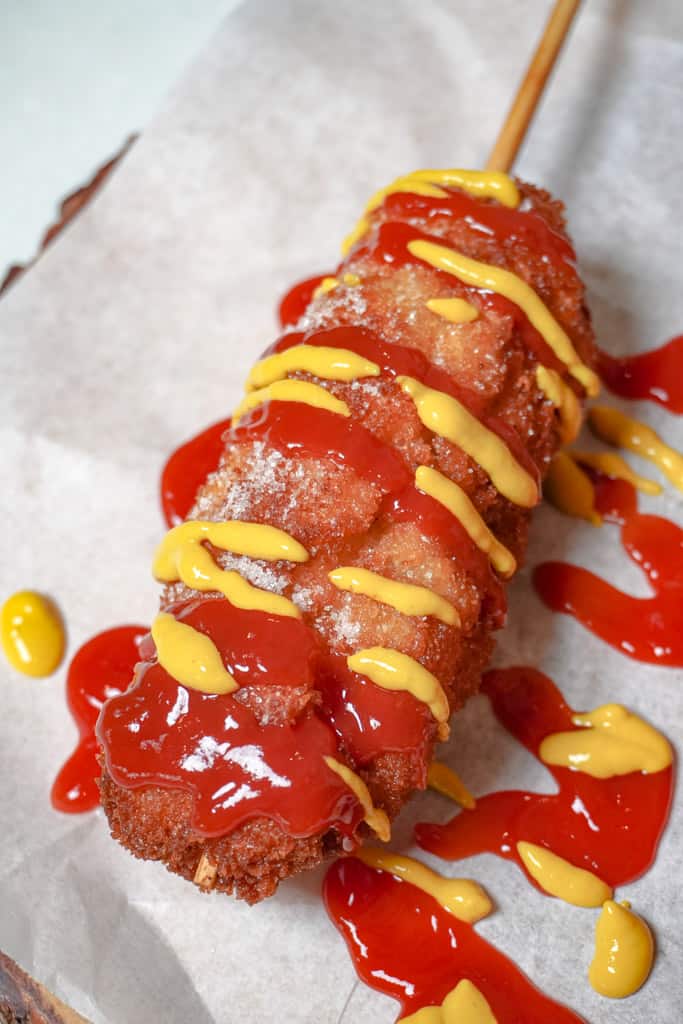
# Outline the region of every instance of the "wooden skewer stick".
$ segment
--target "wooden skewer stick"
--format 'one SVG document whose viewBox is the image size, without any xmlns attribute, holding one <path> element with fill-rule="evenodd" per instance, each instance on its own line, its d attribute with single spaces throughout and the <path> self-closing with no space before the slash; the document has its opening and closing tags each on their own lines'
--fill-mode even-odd
<svg viewBox="0 0 683 1024">
<path fill-rule="evenodd" d="M 578 8 L 580 0 L 556 0 L 542 37 L 533 56 L 489 158 L 486 169 L 506 172 L 510 170 L 530 124 L 546 84 Z"/>
</svg>

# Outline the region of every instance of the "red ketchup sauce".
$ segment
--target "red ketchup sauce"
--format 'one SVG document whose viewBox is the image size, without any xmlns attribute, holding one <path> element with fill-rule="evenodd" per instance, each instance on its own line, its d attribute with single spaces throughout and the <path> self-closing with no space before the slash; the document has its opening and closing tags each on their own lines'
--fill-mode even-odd
<svg viewBox="0 0 683 1024">
<path fill-rule="evenodd" d="M 446 197 L 433 198 L 412 193 L 395 193 L 388 196 L 382 205 L 388 220 L 418 218 L 434 221 L 442 219 L 463 220 L 471 230 L 488 238 L 494 237 L 497 241 L 524 245 L 535 253 L 542 252 L 563 273 L 568 270 L 576 276 L 575 253 L 568 240 L 553 230 L 545 220 L 534 210 L 507 207 L 494 201 L 486 201 L 463 192 L 453 191 Z"/>
<path fill-rule="evenodd" d="M 362 818 L 362 809 L 351 789 L 322 761 L 325 755 L 339 758 L 334 731 L 312 712 L 302 714 L 295 723 L 260 725 L 253 712 L 234 695 L 205 694 L 178 684 L 156 661 L 139 665 L 134 683 L 128 691 L 107 701 L 96 726 L 109 773 L 115 782 L 129 789 L 149 785 L 188 792 L 194 796 L 192 826 L 202 836 L 222 836 L 253 816 L 275 819 L 289 835 L 301 837 L 317 833 L 332 825 L 351 836 Z M 257 687 L 260 700 L 267 701 L 269 686 L 311 688 L 315 639 L 311 631 L 297 620 L 234 608 L 224 599 L 194 600 L 171 609 L 178 620 L 211 637 L 228 669 L 242 685 Z"/>
<path fill-rule="evenodd" d="M 672 667 L 683 667 L 683 530 L 665 518 L 638 513 L 635 488 L 625 481 L 612 480 L 598 474 L 593 476 L 596 482 L 596 507 L 606 520 L 620 524 L 622 546 L 631 560 L 643 571 L 654 594 L 648 598 L 637 598 L 620 591 L 588 570 L 562 562 L 541 563 L 534 571 L 533 582 L 537 592 L 546 605 L 555 611 L 572 615 L 588 629 L 619 651 L 638 661 Z"/>
<path fill-rule="evenodd" d="M 478 798 L 474 810 L 463 810 L 446 825 L 422 823 L 415 827 L 419 846 L 450 861 L 488 852 L 516 862 L 535 886 L 535 882 L 526 872 L 515 846 L 521 840 L 545 847 L 576 866 L 592 872 L 613 887 L 635 880 L 651 865 L 669 813 L 673 784 L 672 766 L 654 774 L 633 773 L 600 780 L 565 767 L 545 766 L 557 782 L 559 793 L 549 795 L 519 791 L 497 791 Z M 529 667 L 490 671 L 485 675 L 482 690 L 489 698 L 497 718 L 511 734 L 537 758 L 539 745 L 548 734 L 579 729 L 572 722 L 573 711 L 565 702 L 559 690 L 545 675 Z"/>
<path fill-rule="evenodd" d="M 79 741 L 74 751 L 59 771 L 51 789 L 51 801 L 54 809 L 68 813 L 78 813 L 93 810 L 99 803 L 99 790 L 95 780 L 101 775 L 97 758 L 98 746 L 95 734 L 95 726 L 102 705 L 109 698 L 124 691 L 129 684 L 136 664 L 140 659 L 140 642 L 149 629 L 142 626 L 121 626 L 98 634 L 81 647 L 74 657 L 69 668 L 66 687 L 68 707 L 79 731 Z"/>
<path fill-rule="evenodd" d="M 542 364 L 561 373 L 566 369 L 539 332 L 532 325 L 521 308 L 503 296 L 493 292 L 483 290 L 459 281 L 452 275 L 425 264 L 434 273 L 442 276 L 447 282 L 451 293 L 461 296 L 477 308 L 489 310 L 500 317 L 509 317 L 514 327 L 518 329 L 527 348 L 534 353 Z M 368 243 L 355 251 L 354 256 L 368 255 L 379 262 L 387 263 L 395 268 L 423 262 L 409 252 L 408 243 L 420 239 L 444 246 L 449 246 L 443 238 L 426 233 L 409 224 L 398 222 L 385 222 L 380 225 L 378 230 Z"/>
<path fill-rule="evenodd" d="M 217 469 L 224 446 L 223 436 L 231 424 L 231 419 L 225 419 L 209 427 L 174 451 L 163 468 L 161 479 L 161 502 L 164 519 L 169 527 L 177 525 L 186 518 L 195 501 L 197 492 L 209 474 Z"/>
<path fill-rule="evenodd" d="M 476 933 L 472 926 L 459 921 L 429 895 L 413 885 L 351 857 L 338 860 L 328 871 L 324 883 L 324 898 L 329 916 L 345 940 L 359 977 L 371 987 L 397 1000 L 401 1007 L 401 1018 L 428 1006 L 438 1006 L 459 981 L 467 979 L 478 988 L 489 1004 L 498 1024 L 577 1024 L 582 1020 L 576 1014 L 542 994 L 511 961 Z"/>
<path fill-rule="evenodd" d="M 675 414 L 683 414 L 683 376 L 681 372 L 683 365 L 683 335 L 679 335 L 657 349 L 630 357 L 615 358 L 602 351 L 598 353 L 598 372 L 605 384 L 613 393 L 628 399 L 648 399 L 661 405 Z"/>
<path fill-rule="evenodd" d="M 313 298 L 313 294 L 325 277 L 333 275 L 321 274 L 304 280 L 294 285 L 283 297 L 278 308 L 278 320 L 282 327 L 293 326 L 302 317 Z"/>
</svg>

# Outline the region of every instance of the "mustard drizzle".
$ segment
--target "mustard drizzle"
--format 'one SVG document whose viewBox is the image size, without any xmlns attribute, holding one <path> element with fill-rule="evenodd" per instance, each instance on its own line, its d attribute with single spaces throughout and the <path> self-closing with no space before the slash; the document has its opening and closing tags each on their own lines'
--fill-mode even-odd
<svg viewBox="0 0 683 1024">
<path fill-rule="evenodd" d="M 339 590 L 365 595 L 379 602 L 390 606 L 406 615 L 415 616 L 434 616 L 448 625 L 460 626 L 460 618 L 456 609 L 449 601 L 427 588 L 394 580 L 360 567 L 342 566 L 327 574 L 330 580 Z"/>
<path fill-rule="evenodd" d="M 510 576 L 516 570 L 516 560 L 512 554 L 492 533 L 462 488 L 431 467 L 419 466 L 415 475 L 415 484 L 417 488 L 443 505 L 460 523 L 476 546 L 488 556 L 493 566 L 504 576 Z"/>
<path fill-rule="evenodd" d="M 503 295 L 522 309 L 531 323 L 539 332 L 556 355 L 567 367 L 569 371 L 585 388 L 589 396 L 598 395 L 600 388 L 599 377 L 581 362 L 570 339 L 537 294 L 524 280 L 513 273 L 502 268 L 474 260 L 455 250 L 439 244 L 421 239 L 416 239 L 408 243 L 407 248 L 411 254 L 434 268 L 450 274 L 465 283 Z"/>
<path fill-rule="evenodd" d="M 458 446 L 478 464 L 487 474 L 496 488 L 509 500 L 522 507 L 532 507 L 538 502 L 538 490 L 535 482 L 528 472 L 519 464 L 501 438 L 484 426 L 458 400 L 447 394 L 429 387 L 412 377 L 398 376 L 397 381 L 403 391 L 413 399 L 420 420 L 428 429 Z"/>
<path fill-rule="evenodd" d="M 211 522 L 193 520 L 183 523 L 168 532 L 157 551 L 153 565 L 153 575 L 162 582 L 180 581 L 189 587 L 202 592 L 219 592 L 238 608 L 257 610 L 290 617 L 301 617 L 301 612 L 293 602 L 282 596 L 253 586 L 236 571 L 220 569 L 203 543 L 205 540 L 220 549 L 270 561 L 279 560 L 302 562 L 308 560 L 308 552 L 296 540 L 283 531 L 271 526 L 237 521 Z"/>
</svg>

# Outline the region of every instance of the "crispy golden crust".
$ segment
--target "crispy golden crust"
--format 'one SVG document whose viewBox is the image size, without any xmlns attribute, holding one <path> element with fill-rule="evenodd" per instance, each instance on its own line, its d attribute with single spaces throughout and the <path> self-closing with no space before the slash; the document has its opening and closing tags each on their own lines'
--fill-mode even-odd
<svg viewBox="0 0 683 1024">
<path fill-rule="evenodd" d="M 313 553 L 309 562 L 295 566 L 240 566 L 240 571 L 263 574 L 257 584 L 289 595 L 332 654 L 348 655 L 363 646 L 390 646 L 416 659 L 438 677 L 455 712 L 475 690 L 493 647 L 494 619 L 472 574 L 436 540 L 423 536 L 413 523 L 393 523 L 382 514 L 382 492 L 351 469 L 309 457 L 286 457 L 259 441 L 227 446 L 219 468 L 200 489 L 191 517 L 247 519 L 279 526 L 297 537 Z M 542 476 L 560 442 L 556 413 L 535 382 L 536 357 L 529 351 L 511 317 L 485 310 L 470 324 L 450 324 L 426 310 L 426 299 L 454 292 L 442 275 L 422 264 L 396 268 L 372 259 L 360 249 L 349 257 L 345 268 L 362 279 L 360 287 L 338 288 L 313 302 L 299 327 L 304 330 L 362 323 L 388 341 L 419 349 L 461 383 L 485 396 L 487 409 L 514 428 Z M 193 878 L 203 854 L 216 869 L 214 886 L 253 902 L 272 893 L 280 880 L 340 850 L 334 831 L 304 840 L 291 839 L 273 821 L 252 820 L 224 838 L 203 840 L 190 832 L 191 796 L 151 787 L 127 790 L 118 788 L 103 771 L 102 800 L 114 836 L 138 856 L 160 860 L 184 877 Z M 389 379 L 326 384 L 376 436 L 393 444 L 413 470 L 421 463 L 433 467 L 460 483 L 498 538 L 521 560 L 526 546 L 529 512 L 512 505 L 499 494 L 482 470 L 456 446 L 431 434 L 419 421 L 412 401 Z M 518 242 L 500 243 L 460 221 L 414 223 L 471 256 L 510 269 L 529 282 L 570 336 L 582 359 L 592 363 L 593 337 L 580 283 L 571 267 L 554 264 Z M 330 568 L 350 563 L 429 587 L 451 601 L 460 613 L 461 629 L 451 628 L 432 618 L 411 618 L 368 598 L 339 591 L 327 579 Z M 355 765 L 349 751 L 341 752 L 366 781 L 375 803 L 394 817 L 415 789 L 424 787 L 436 737 L 435 726 L 423 749 L 409 754 L 387 751 L 364 765 Z M 267 705 L 269 721 L 294 719 L 317 693 L 293 691 L 279 695 L 254 686 L 238 694 L 260 717 Z M 522 184 L 522 193 L 558 234 L 564 231 L 562 207 L 545 193 Z M 179 585 L 168 588 L 162 603 L 167 605 L 190 593 Z M 382 221 L 382 208 L 373 215 L 374 227 Z M 227 567 L 234 556 L 219 556 Z"/>
</svg>

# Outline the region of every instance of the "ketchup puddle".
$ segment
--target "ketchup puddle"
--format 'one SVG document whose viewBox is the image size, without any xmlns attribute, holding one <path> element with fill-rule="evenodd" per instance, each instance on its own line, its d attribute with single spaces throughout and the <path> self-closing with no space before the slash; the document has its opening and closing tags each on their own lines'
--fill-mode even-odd
<svg viewBox="0 0 683 1024">
<path fill-rule="evenodd" d="M 473 927 L 460 921 L 440 906 L 430 895 L 386 872 L 368 866 L 356 858 L 345 858 L 335 862 L 327 872 L 323 892 L 328 915 L 345 940 L 359 977 L 369 986 L 399 1001 L 402 1017 L 428 1006 L 439 1006 L 461 980 L 468 979 L 485 997 L 498 1024 L 577 1024 L 582 1018 L 540 992 L 510 960 L 476 933 Z"/>
<path fill-rule="evenodd" d="M 683 335 L 679 335 L 657 349 L 629 357 L 615 358 L 599 349 L 597 370 L 607 388 L 615 394 L 628 399 L 646 399 L 659 404 L 673 413 L 683 414 L 683 376 L 680 371 L 683 364 Z"/>
<path fill-rule="evenodd" d="M 533 581 L 536 591 L 547 606 L 555 611 L 572 615 L 588 629 L 613 647 L 632 659 L 647 663 L 673 667 L 683 667 L 683 530 L 665 518 L 638 513 L 636 492 L 631 484 L 595 474 L 595 506 L 605 520 L 621 526 L 621 543 L 628 556 L 643 571 L 654 593 L 651 598 L 638 598 L 624 593 L 586 569 L 558 561 L 542 563 L 534 570 Z"/>
<path fill-rule="evenodd" d="M 422 848 L 450 861 L 489 852 L 517 863 L 533 885 L 540 889 L 525 869 L 517 851 L 517 842 L 524 841 L 545 847 L 576 866 L 595 874 L 614 888 L 638 878 L 652 863 L 669 813 L 673 786 L 672 766 L 650 775 L 638 772 L 601 779 L 568 768 L 544 765 L 556 780 L 560 792 L 552 795 L 521 791 L 497 791 L 478 798 L 475 809 L 463 810 L 445 825 L 422 823 L 416 826 L 416 840 Z M 537 758 L 542 740 L 551 733 L 577 730 L 571 719 L 574 713 L 552 681 L 537 670 L 525 666 L 487 672 L 481 688 L 491 702 L 496 717 L 511 734 Z"/>
<path fill-rule="evenodd" d="M 71 661 L 67 677 L 66 690 L 68 707 L 79 731 L 79 741 L 74 751 L 61 768 L 52 786 L 51 797 L 52 806 L 57 810 L 66 813 L 80 813 L 92 810 L 99 805 L 99 790 L 95 780 L 100 776 L 100 767 L 97 760 L 98 744 L 95 735 L 95 727 L 101 707 L 106 700 L 126 690 L 132 678 L 135 665 L 141 660 L 140 643 L 149 632 L 148 627 L 135 625 L 112 628 L 97 635 L 83 645 Z"/>
</svg>

